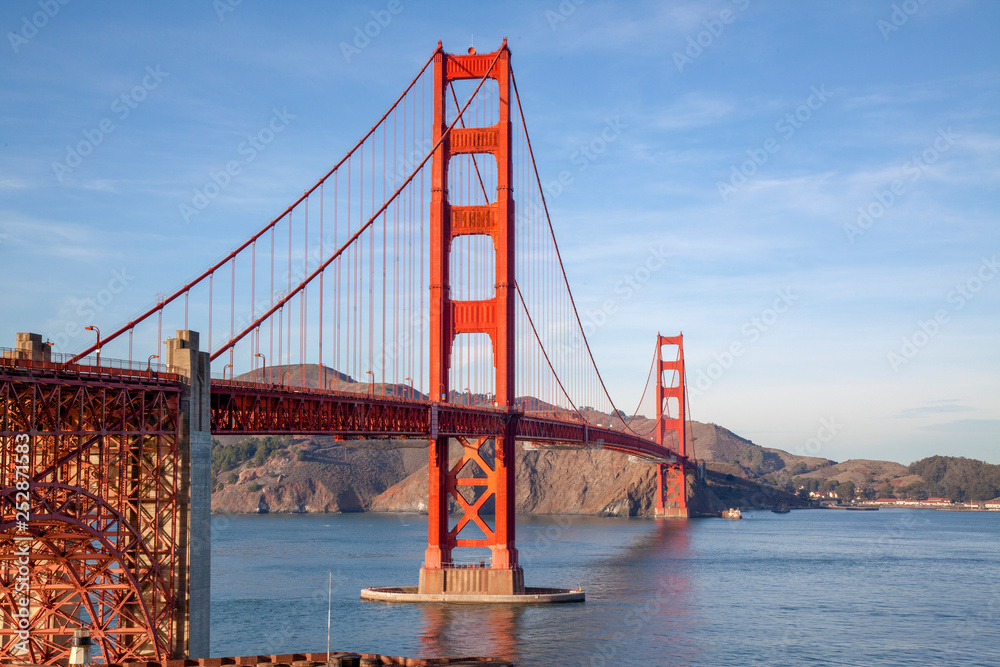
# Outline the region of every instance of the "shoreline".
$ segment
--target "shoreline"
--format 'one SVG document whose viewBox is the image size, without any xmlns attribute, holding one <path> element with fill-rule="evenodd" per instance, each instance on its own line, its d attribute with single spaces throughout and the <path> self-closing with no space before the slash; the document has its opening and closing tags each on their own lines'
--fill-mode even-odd
<svg viewBox="0 0 1000 667">
<path fill-rule="evenodd" d="M 296 512 L 275 511 L 271 512 L 212 512 L 210 516 L 217 517 L 233 516 L 238 517 L 263 516 L 311 516 L 334 515 L 409 515 L 417 517 L 427 517 L 426 513 L 406 511 L 370 511 L 363 510 L 346 512 Z M 821 506 L 807 507 L 799 506 L 788 508 L 793 511 L 804 510 L 838 510 L 871 511 L 885 509 L 922 510 L 954 512 L 1000 513 L 1000 509 L 982 509 L 958 507 L 931 507 L 896 505 L 869 505 L 857 506 L 844 505 L 840 506 Z M 657 519 L 653 514 L 627 517 L 598 514 L 556 513 L 549 514 L 532 513 L 517 513 L 516 517 L 581 517 L 607 519 L 627 519 L 632 520 Z M 692 513 L 689 519 L 718 518 L 719 514 L 699 513 Z M 771 512 L 770 507 L 740 507 L 741 511 L 748 512 L 754 511 Z"/>
</svg>

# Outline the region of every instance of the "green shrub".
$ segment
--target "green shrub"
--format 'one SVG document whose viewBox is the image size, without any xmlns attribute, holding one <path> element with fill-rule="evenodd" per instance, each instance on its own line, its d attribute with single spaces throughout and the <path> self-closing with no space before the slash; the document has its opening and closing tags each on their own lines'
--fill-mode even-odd
<svg viewBox="0 0 1000 667">
<path fill-rule="evenodd" d="M 247 488 L 249 492 L 254 493 L 258 492 L 262 488 L 260 484 L 256 482 L 251 482 L 253 483 L 249 484 Z"/>
<path fill-rule="evenodd" d="M 267 436 L 263 438 L 247 438 L 231 445 L 223 445 L 217 442 L 213 442 L 212 457 L 212 475 L 216 476 L 245 462 L 252 460 L 256 466 L 262 465 L 273 453 L 287 449 L 293 441 L 292 436 Z"/>
</svg>

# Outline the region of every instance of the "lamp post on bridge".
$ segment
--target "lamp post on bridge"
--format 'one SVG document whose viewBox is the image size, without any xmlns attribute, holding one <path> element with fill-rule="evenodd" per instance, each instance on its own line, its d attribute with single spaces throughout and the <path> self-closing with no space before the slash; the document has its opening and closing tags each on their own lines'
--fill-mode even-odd
<svg viewBox="0 0 1000 667">
<path fill-rule="evenodd" d="M 267 381 L 266 358 L 264 354 L 260 353 L 257 353 L 253 356 L 261 358 L 263 363 L 262 372 L 263 381 L 266 383 Z"/>
<path fill-rule="evenodd" d="M 369 384 L 369 395 L 372 396 L 374 395 L 374 376 L 373 371 L 369 370 L 365 373 L 371 377 Z"/>
<path fill-rule="evenodd" d="M 147 362 L 147 372 L 151 372 L 151 363 L 152 359 L 159 359 L 159 355 L 153 354 L 154 355 L 149 355 Z"/>
<path fill-rule="evenodd" d="M 290 376 L 291 372 L 289 371 L 285 371 L 282 377 L 281 382 L 281 387 L 285 387 L 285 379 L 287 378 L 289 382 L 288 386 L 290 387 Z"/>
<path fill-rule="evenodd" d="M 223 380 L 227 379 L 226 378 L 226 370 L 227 368 L 231 369 L 233 368 L 233 364 L 229 363 L 231 364 L 226 364 L 223 368 Z M 232 371 L 230 371 L 230 379 L 234 379 L 232 377 Z"/>
<path fill-rule="evenodd" d="M 409 382 L 410 384 L 410 389 L 411 389 L 409 397 L 411 399 L 415 397 L 414 382 L 411 377 L 406 377 L 405 379 L 404 377 L 404 382 Z"/>
<path fill-rule="evenodd" d="M 85 330 L 92 331 L 96 332 L 96 357 L 98 372 L 100 372 L 100 364 L 101 342 L 101 336 L 99 328 L 92 325 L 85 327 Z"/>
</svg>

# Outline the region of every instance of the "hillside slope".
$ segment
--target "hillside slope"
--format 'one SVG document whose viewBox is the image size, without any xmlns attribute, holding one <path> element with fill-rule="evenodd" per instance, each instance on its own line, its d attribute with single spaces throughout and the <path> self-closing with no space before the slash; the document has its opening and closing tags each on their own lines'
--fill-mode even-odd
<svg viewBox="0 0 1000 667">
<path fill-rule="evenodd" d="M 328 436 L 299 438 L 286 448 L 273 454 L 259 465 L 252 461 L 247 461 L 230 470 L 219 472 L 216 477 L 218 488 L 212 495 L 212 511 L 219 513 L 290 512 L 353 512 L 366 510 L 376 496 L 426 464 L 426 441 L 369 440 L 337 441 Z"/>
<path fill-rule="evenodd" d="M 213 512 L 284 512 L 426 511 L 427 483 L 427 443 L 423 440 L 340 440 L 326 436 L 273 439 L 220 437 L 213 449 Z M 1000 485 L 1000 468 L 964 459 L 933 457 L 907 467 L 894 462 L 859 459 L 840 463 L 824 458 L 799 455 L 758 445 L 717 424 L 692 422 L 687 456 L 705 462 L 707 490 L 689 501 L 695 511 L 710 513 L 731 505 L 767 505 L 779 501 L 796 504 L 790 493 L 801 486 L 830 488 L 849 483 L 873 493 L 949 492 L 957 497 L 964 495 L 961 479 L 975 479 L 974 492 L 981 495 Z M 629 462 L 624 455 L 596 450 L 525 450 L 519 443 L 516 456 L 516 509 L 522 513 L 637 516 L 651 513 L 655 481 L 653 465 Z M 266 376 L 271 382 L 356 392 L 426 398 L 410 386 L 359 382 L 327 366 L 268 366 Z M 587 411 L 587 419 L 606 427 L 623 428 L 619 416 Z M 520 409 L 546 410 L 555 408 L 530 397 L 517 399 Z M 641 434 L 652 430 L 654 421 L 638 417 L 629 426 Z M 453 394 L 452 400 L 480 403 L 487 397 Z M 237 379 L 264 379 L 262 369 Z M 253 442 L 265 442 L 264 451 L 254 453 Z M 927 481 L 916 472 L 927 472 Z"/>
</svg>

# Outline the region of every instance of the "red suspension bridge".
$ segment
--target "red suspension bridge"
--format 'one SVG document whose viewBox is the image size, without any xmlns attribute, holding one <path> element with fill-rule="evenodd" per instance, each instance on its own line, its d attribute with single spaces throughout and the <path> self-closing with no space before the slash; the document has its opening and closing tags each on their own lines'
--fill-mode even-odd
<svg viewBox="0 0 1000 667">
<path fill-rule="evenodd" d="M 93 330 L 96 342 L 73 356 L 56 354 L 35 335 L 26 333 L 0 360 L 0 476 L 0 561 L 0 658 L 51 664 L 66 658 L 74 627 L 88 627 L 106 663 L 208 653 L 210 458 L 211 434 L 332 434 L 342 437 L 420 438 L 429 442 L 428 546 L 420 573 L 421 593 L 455 592 L 454 554 L 465 548 L 489 548 L 491 557 L 478 574 L 484 593 L 517 594 L 525 590 L 515 542 L 513 457 L 517 440 L 563 447 L 600 447 L 651 461 L 658 466 L 657 515 L 687 517 L 685 470 L 688 437 L 682 337 L 658 337 L 644 395 L 655 401 L 654 423 L 629 417 L 611 399 L 588 344 L 555 239 L 505 42 L 494 54 L 447 55 L 439 46 L 399 97 L 353 148 L 287 209 L 212 266 L 119 327 Z M 164 325 L 180 330 L 165 342 Z"/>
</svg>

